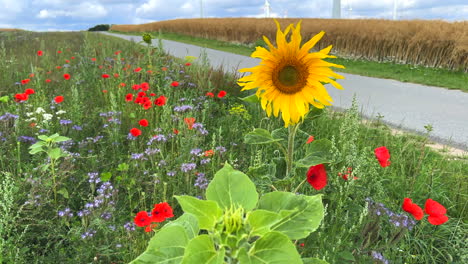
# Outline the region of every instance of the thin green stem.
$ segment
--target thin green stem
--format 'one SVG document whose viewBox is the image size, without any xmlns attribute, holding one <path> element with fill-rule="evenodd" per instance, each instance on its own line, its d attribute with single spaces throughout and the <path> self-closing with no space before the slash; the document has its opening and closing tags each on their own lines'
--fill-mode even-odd
<svg viewBox="0 0 468 264">
<path fill-rule="evenodd" d="M 286 160 L 287 166 L 286 177 L 289 178 L 293 176 L 292 174 L 292 170 L 294 151 L 294 141 L 297 130 L 299 126 L 299 123 L 292 126 L 289 126 L 288 129 L 289 133 L 288 138 L 288 143 L 287 156 Z"/>
</svg>

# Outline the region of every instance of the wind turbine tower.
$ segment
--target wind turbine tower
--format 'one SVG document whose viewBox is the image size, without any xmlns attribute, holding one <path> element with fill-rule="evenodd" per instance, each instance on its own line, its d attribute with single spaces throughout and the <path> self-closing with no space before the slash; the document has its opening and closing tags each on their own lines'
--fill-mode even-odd
<svg viewBox="0 0 468 264">
<path fill-rule="evenodd" d="M 398 0 L 394 0 L 393 11 L 393 20 L 397 20 L 397 10 Z"/>
<path fill-rule="evenodd" d="M 341 0 L 333 0 L 333 1 L 332 18 L 337 19 L 341 18 Z"/>
<path fill-rule="evenodd" d="M 267 18 L 271 17 L 270 16 L 270 13 L 271 9 L 270 4 L 268 0 L 265 0 L 264 9 L 266 19 Z"/>
</svg>

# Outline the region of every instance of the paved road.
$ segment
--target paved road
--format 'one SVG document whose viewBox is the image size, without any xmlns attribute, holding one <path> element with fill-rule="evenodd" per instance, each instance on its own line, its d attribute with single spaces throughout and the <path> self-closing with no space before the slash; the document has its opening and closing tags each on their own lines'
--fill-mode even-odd
<svg viewBox="0 0 468 264">
<path fill-rule="evenodd" d="M 342 74 L 346 78 L 339 81 L 345 90 L 338 90 L 330 86 L 326 87 L 334 101 L 334 106 L 343 109 L 349 108 L 355 94 L 363 115 L 370 118 L 374 118 L 379 114 L 383 116 L 383 121 L 395 127 L 415 132 L 425 132 L 424 126 L 429 124 L 433 126 L 432 138 L 437 141 L 468 150 L 468 93 L 436 87 L 401 82 L 393 80 L 375 78 L 349 74 Z M 225 70 L 234 72 L 238 69 L 252 67 L 259 64 L 260 60 L 248 57 L 210 49 L 205 49 L 198 46 L 171 41 L 163 40 L 164 49 L 170 54 L 177 57 L 191 56 L 200 57 L 202 50 L 206 51 L 210 63 L 215 68 L 222 65 Z M 103 33 L 120 37 L 129 40 L 141 41 L 141 37 L 115 34 L 104 32 Z M 157 40 L 152 41 L 157 45 Z"/>
</svg>

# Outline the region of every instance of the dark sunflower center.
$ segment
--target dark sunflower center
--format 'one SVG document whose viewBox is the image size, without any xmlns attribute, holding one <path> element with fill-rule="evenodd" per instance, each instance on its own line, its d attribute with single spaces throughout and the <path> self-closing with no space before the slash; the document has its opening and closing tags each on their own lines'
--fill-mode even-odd
<svg viewBox="0 0 468 264">
<path fill-rule="evenodd" d="M 299 80 L 300 76 L 299 75 L 299 71 L 293 66 L 287 65 L 289 66 L 286 66 L 279 71 L 278 79 L 282 85 L 289 86 L 293 86 L 297 84 Z"/>
</svg>

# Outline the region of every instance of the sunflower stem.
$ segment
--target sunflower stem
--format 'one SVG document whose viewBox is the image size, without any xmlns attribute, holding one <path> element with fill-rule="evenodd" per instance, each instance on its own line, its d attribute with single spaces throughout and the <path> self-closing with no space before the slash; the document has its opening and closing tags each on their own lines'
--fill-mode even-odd
<svg viewBox="0 0 468 264">
<path fill-rule="evenodd" d="M 294 151 L 294 141 L 297 130 L 299 126 L 299 123 L 296 124 L 288 127 L 289 134 L 288 139 L 288 145 L 286 161 L 287 164 L 286 175 L 287 178 L 291 178 L 293 176 L 292 174 L 292 170 Z"/>
</svg>

